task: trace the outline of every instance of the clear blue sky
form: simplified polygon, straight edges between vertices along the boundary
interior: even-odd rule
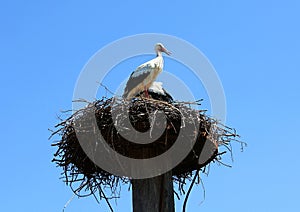
[[[188,211],[279,211],[296,211],[300,209],[299,201],[300,179],[299,155],[300,144],[299,140],[300,76],[300,30],[299,26],[300,14],[300,4],[298,0],[236,1],[154,1],[84,1],[19,1],[1,1],[0,12],[0,61],[1,65],[0,90],[1,97],[0,126],[2,150],[0,155],[1,167],[1,200],[0,211],[61,211],[64,205],[72,196],[71,190],[59,179],[60,169],[50,162],[55,149],[50,147],[48,128],[52,128],[58,121],[55,116],[62,110],[70,109],[74,86],[79,73],[86,62],[95,52],[108,43],[125,36],[148,32],[163,33],[181,37],[196,46],[209,58],[219,75],[225,89],[227,105],[227,124],[236,128],[248,145],[244,153],[240,153],[239,146],[235,145],[233,169],[215,165],[211,166],[209,177],[203,176],[206,192],[206,200],[201,204],[203,197],[201,186],[194,188],[188,206]],[[74,199],[65,211],[75,212],[84,211],[109,211],[104,202],[99,205],[92,198]],[[131,211],[131,194],[125,185],[122,189],[122,198],[117,201],[116,211]],[[177,202],[177,208],[181,207],[182,202]]]

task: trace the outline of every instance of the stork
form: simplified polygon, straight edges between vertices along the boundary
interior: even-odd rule
[[[148,95],[148,89],[161,71],[163,70],[164,61],[163,60],[162,54],[163,52],[168,55],[172,54],[160,43],[155,44],[155,49],[157,56],[153,59],[139,66],[130,76],[127,82],[126,86],[124,90],[123,98],[131,98],[143,91],[145,92],[146,97],[150,97]]]
[[[152,83],[148,90],[148,95],[150,95],[152,99],[163,101],[170,103],[172,103],[174,101],[172,97],[163,87],[162,84],[164,83],[155,81],[155,82]],[[145,91],[143,91],[138,94],[135,96],[139,96],[145,94]]]

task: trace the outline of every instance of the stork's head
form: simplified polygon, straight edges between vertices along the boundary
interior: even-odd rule
[[[167,53],[165,54],[169,55],[172,53],[170,52],[165,48],[163,44],[159,43],[158,42],[155,46],[155,50],[157,54],[158,54],[162,52]]]

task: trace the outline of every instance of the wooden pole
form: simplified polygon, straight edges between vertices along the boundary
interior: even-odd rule
[[[169,172],[159,176],[152,178],[142,179],[136,180],[132,180],[132,192],[133,208],[133,212],[175,212],[174,203],[174,198],[173,187],[172,174],[173,173]]]

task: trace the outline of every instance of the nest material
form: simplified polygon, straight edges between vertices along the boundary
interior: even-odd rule
[[[172,169],[173,179],[179,184],[178,189],[181,193],[186,180],[190,180],[194,170],[199,170],[211,162],[217,160],[221,160],[220,155],[224,153],[218,151],[219,147],[224,145],[227,147],[230,143],[237,135],[234,130],[221,125],[214,119],[207,116],[203,110],[196,110],[191,108],[191,103],[168,103],[151,99],[135,99],[131,101],[127,101],[114,98],[107,99],[103,98],[87,105],[86,107],[78,111],[55,127],[59,128],[52,135],[60,135],[60,141],[54,144],[58,149],[54,156],[53,162],[63,169],[65,183],[69,183],[74,192],[78,195],[80,191],[87,191],[86,195],[94,195],[98,192],[100,199],[103,197],[107,199],[103,189],[109,187],[113,197],[117,197],[116,191],[120,184],[130,182],[127,177],[123,177],[115,176],[102,169],[93,163],[83,150],[76,135],[77,130],[85,132],[91,133],[91,129],[97,128],[109,146],[120,154],[128,157],[137,159],[154,157],[163,153],[169,149],[175,142],[180,131],[184,127],[194,128],[193,133],[184,136],[187,143],[196,140],[190,152],[182,162]],[[155,142],[148,144],[139,144],[133,143],[124,138],[121,134],[127,138],[134,135],[124,120],[129,119],[131,124],[137,131],[149,133],[149,137],[151,137],[151,127],[155,126],[159,127],[164,124],[158,122],[148,115],[154,114],[158,111],[163,111],[167,121],[166,128],[161,136]],[[91,139],[85,141],[90,143],[93,149],[95,148],[97,141],[95,132],[95,140]],[[207,154],[205,161],[199,161],[200,154]],[[203,146],[209,144],[209,152],[202,152]],[[112,117],[112,110],[118,115],[114,121]],[[96,117],[96,126],[90,118]],[[120,132],[116,129],[115,124],[119,125],[118,129],[123,132]],[[101,154],[101,150],[99,150],[96,154]],[[196,125],[197,121],[201,124]]]

